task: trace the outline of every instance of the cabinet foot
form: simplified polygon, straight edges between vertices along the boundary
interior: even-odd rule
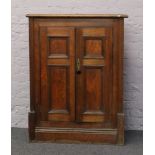
[[[30,141],[35,139],[35,112],[31,111],[33,112],[29,112],[28,115],[28,119],[29,133],[29,139]]]
[[[124,114],[122,113],[118,113],[117,116],[117,127],[118,131],[117,136],[117,144],[120,145],[124,145]]]

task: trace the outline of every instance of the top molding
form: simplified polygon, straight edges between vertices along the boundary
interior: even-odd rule
[[[40,17],[49,18],[47,17],[54,18],[128,18],[128,15],[122,14],[27,14],[26,17],[37,17],[42,18]]]

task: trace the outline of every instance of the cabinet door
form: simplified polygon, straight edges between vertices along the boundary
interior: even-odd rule
[[[40,29],[39,35],[41,60],[41,101],[40,110],[41,120],[44,121],[70,121],[75,120],[75,33],[74,28],[69,28],[71,27],[66,28],[62,27],[61,28],[57,27],[58,28],[52,27],[47,27],[42,26]]]
[[[107,121],[111,119],[111,113],[112,79],[112,28],[101,27],[103,28],[97,27],[99,28],[81,28],[77,29],[76,33],[77,41],[77,46],[76,59],[78,64],[77,68],[81,71],[77,73],[76,84],[77,84],[76,89],[76,97],[77,95],[76,104],[76,117],[77,121],[82,122],[103,122]]]

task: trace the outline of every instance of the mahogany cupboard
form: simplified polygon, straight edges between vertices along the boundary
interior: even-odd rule
[[[127,15],[116,14],[80,15],[53,15],[29,14],[29,29],[30,51],[30,96],[29,129],[29,140],[46,141],[84,142],[97,143],[101,143],[124,144],[124,117],[122,101],[122,80],[123,60],[124,18],[127,18]]]

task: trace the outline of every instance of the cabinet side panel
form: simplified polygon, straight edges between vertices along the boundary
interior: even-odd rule
[[[120,40],[119,45],[119,52],[120,50],[119,55],[119,103],[120,103],[118,107],[118,113],[122,113],[123,111],[123,64],[124,48],[124,19],[120,19],[119,22],[119,36]]]
[[[117,120],[118,132],[117,143],[120,144],[124,144],[124,120],[123,103],[123,63],[124,47],[124,19],[120,19],[119,22],[119,40],[120,40],[118,48],[119,50],[119,61],[118,59],[119,65],[119,73],[118,71],[119,75],[118,74],[119,78],[118,91],[119,92],[118,97],[118,111],[117,116],[118,114]]]
[[[36,23],[36,19],[34,19],[34,30],[33,45],[34,61],[32,62],[34,65],[34,71],[33,75],[34,79],[33,84],[34,82],[34,91],[35,89],[34,93],[35,101],[36,117],[36,122],[38,125],[38,123],[40,119],[40,98],[41,100],[40,94],[41,90],[40,85],[40,53],[39,46],[40,48],[39,39],[39,26],[37,22]]]
[[[124,144],[124,121],[123,104],[123,54],[124,36],[124,20],[122,19],[116,19],[114,23],[114,37],[113,56],[113,104],[113,114],[115,118],[117,115],[117,120],[115,123],[116,126],[118,130],[117,141],[118,144]]]
[[[35,139],[35,127],[36,119],[35,114],[36,116],[35,109],[36,111],[35,106],[35,88],[34,71],[34,41],[33,43],[34,39],[34,22],[33,18],[29,18],[29,57],[30,73],[30,111],[28,115],[28,121],[29,135],[29,139],[31,140]]]
[[[34,53],[33,48],[34,50],[33,46],[34,46],[33,42],[34,36],[33,30],[34,32],[34,28],[33,25],[34,27],[34,22],[33,18],[29,18],[29,58],[30,74],[30,111],[34,111],[35,109],[35,103],[34,105],[35,101],[35,93],[34,84],[35,86],[34,79]]]
[[[113,99],[112,114],[113,114],[115,118],[117,113],[122,113],[123,111],[123,48],[124,36],[123,38],[124,32],[124,23],[123,19],[118,19],[114,21],[114,28],[113,39]]]

